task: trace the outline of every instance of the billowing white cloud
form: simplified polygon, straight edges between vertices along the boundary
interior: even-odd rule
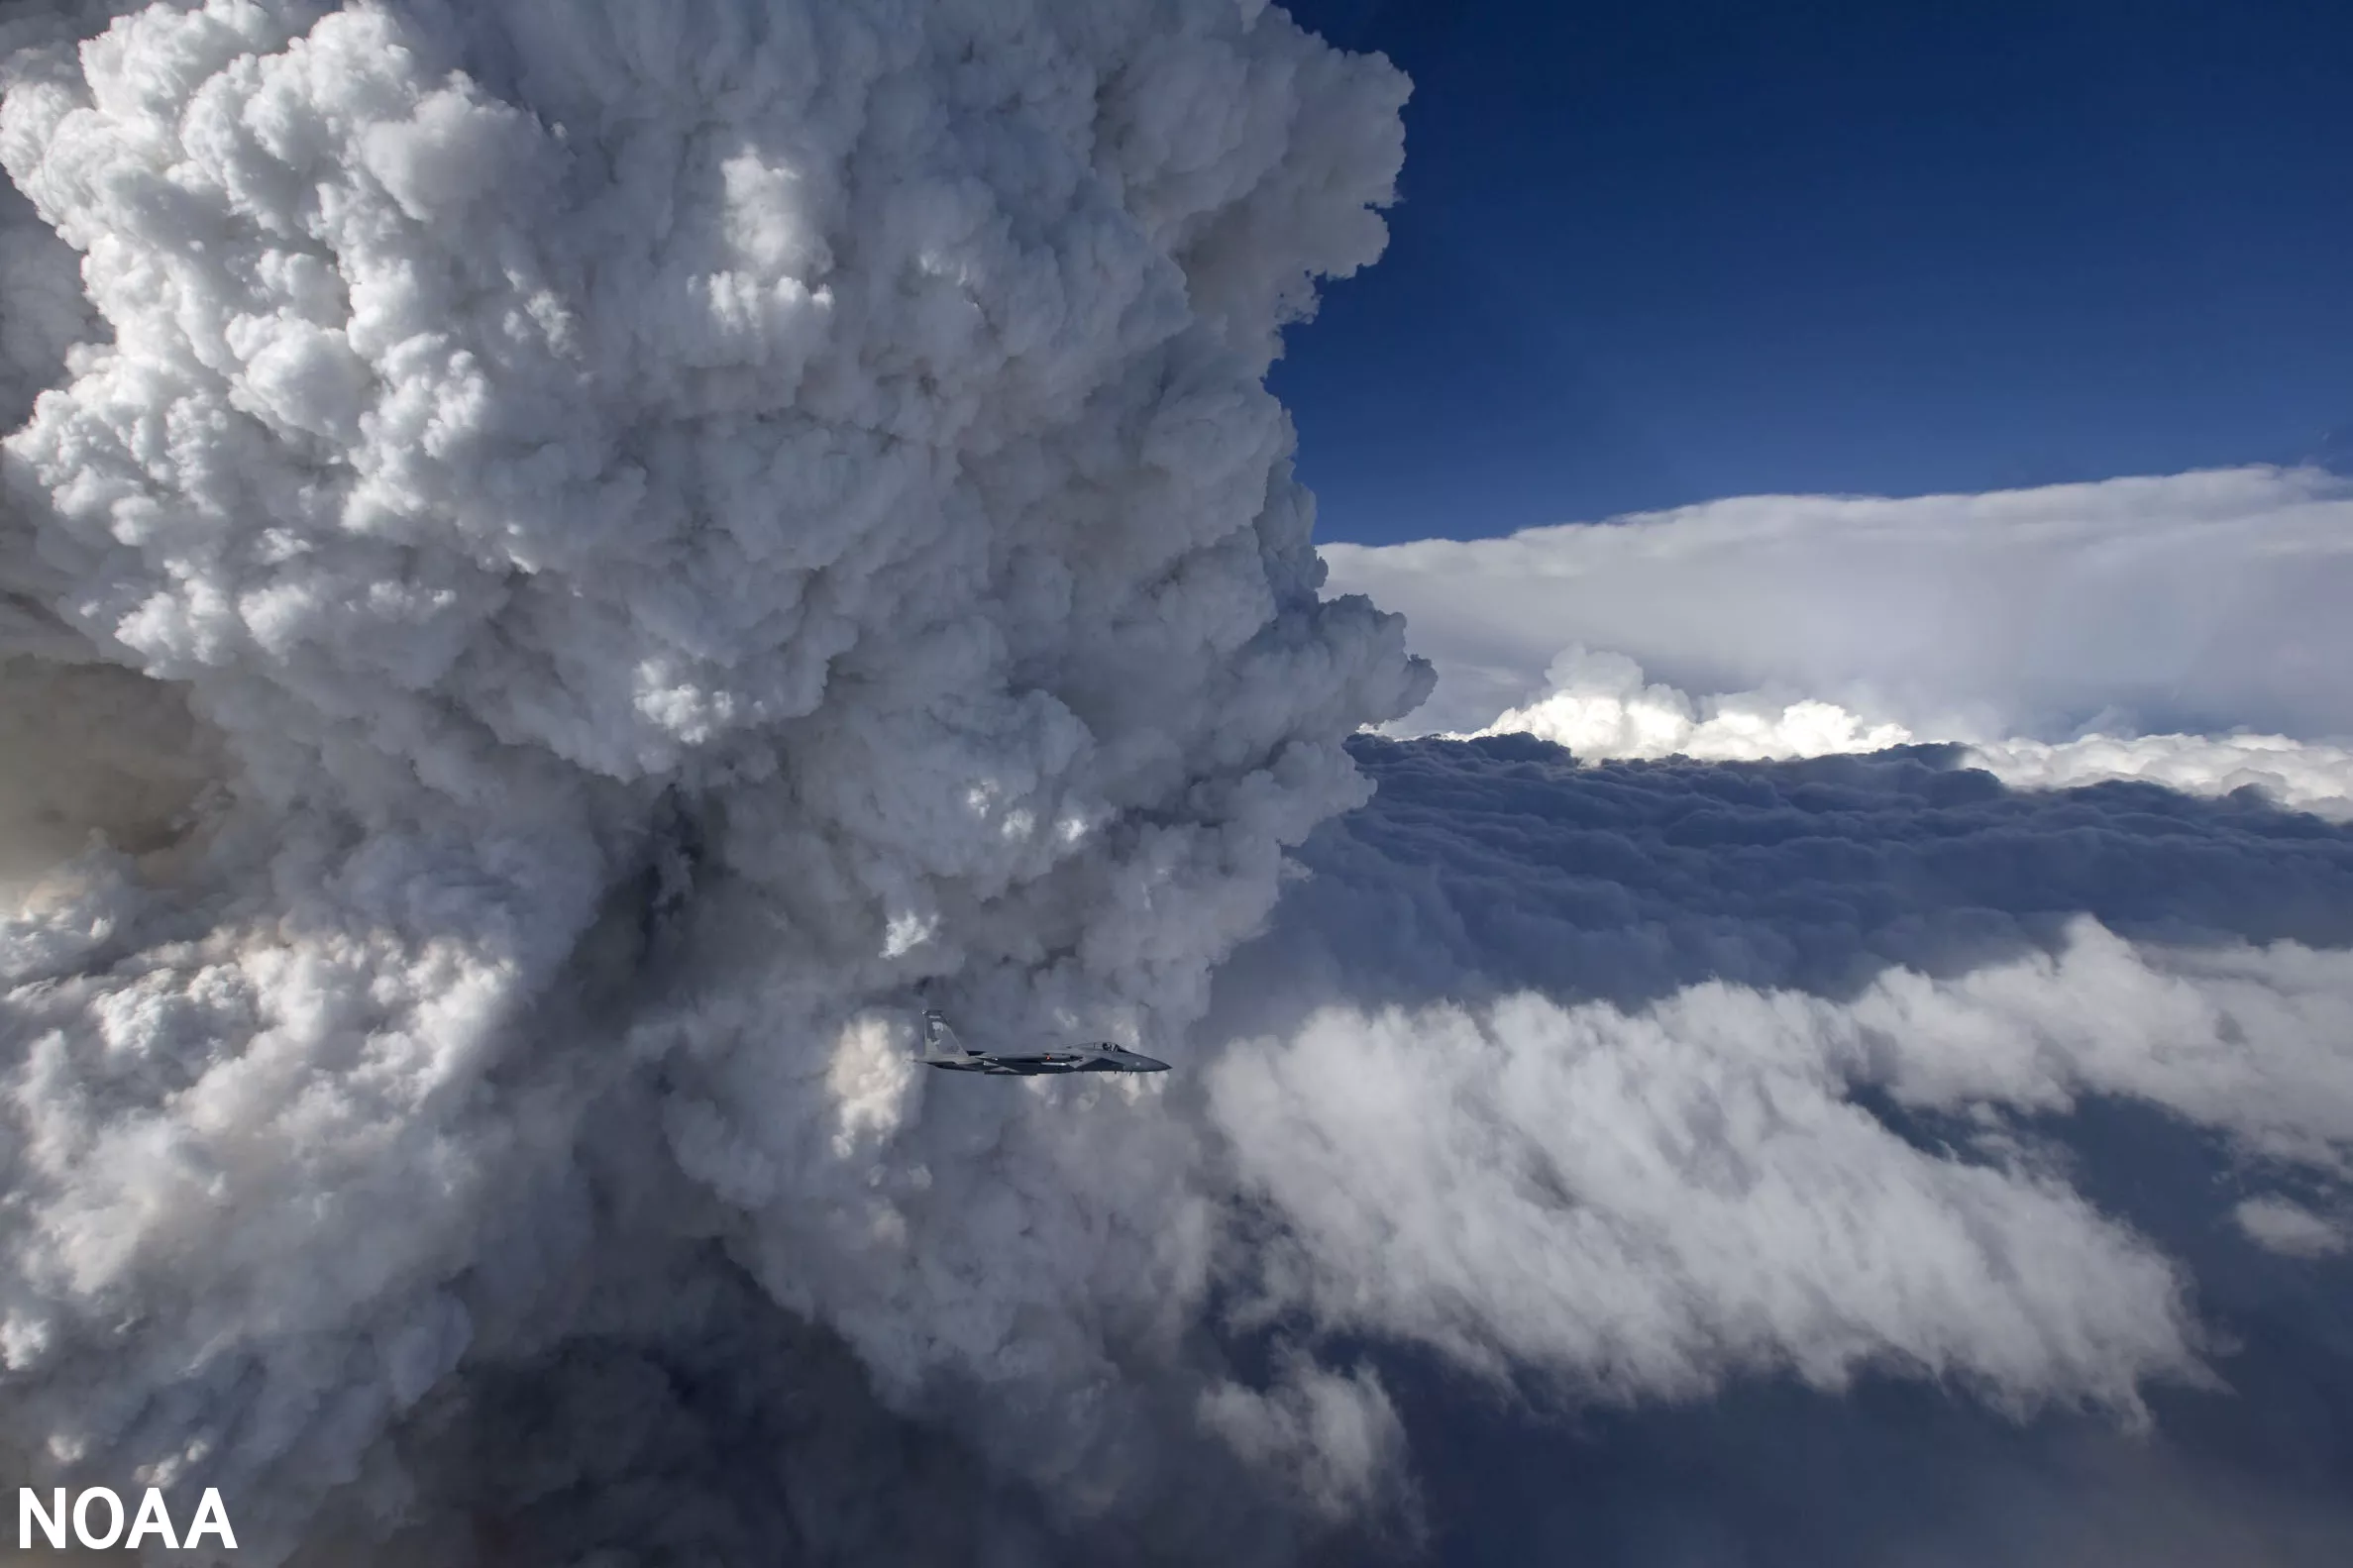
[[[1475,735],[1530,734],[1592,759],[1688,757],[1703,760],[1750,761],[1872,752],[1923,740],[1898,723],[1871,720],[1834,703],[1763,690],[1694,697],[1661,682],[1646,681],[1642,668],[1624,655],[1592,652],[1579,645],[1564,651],[1545,673],[1546,695],[1524,706],[1506,709]],[[2218,796],[2245,787],[2283,805],[2341,820],[2353,817],[2353,749],[2282,736],[2239,733],[2216,736],[2171,734],[2125,737],[2091,734],[2056,743],[2017,738],[1980,741],[1966,748],[1969,761],[2015,788],[2058,789],[2117,780],[2141,780],[2193,793]]]
[[[1506,709],[1476,734],[1529,733],[1584,756],[1600,758],[1658,758],[1677,755],[1708,760],[1752,760],[1873,751],[1909,743],[1914,737],[1900,724],[1868,722],[1836,704],[1803,697],[1782,699],[1762,691],[1712,696],[1697,704],[1689,695],[1661,682],[1645,682],[1641,667],[1627,656],[1571,645],[1546,671],[1546,694],[1526,706]]]
[[[1372,260],[1401,155],[1399,73],[1332,50],[1257,4],[1110,4],[348,7],[211,1],[11,13],[0,113],[9,508],[0,542],[9,888],[0,1098],[0,1446],[65,1478],[222,1485],[262,1559],[283,1552],[330,1491],[382,1523],[413,1512],[391,1433],[461,1380],[553,1355],[573,1330],[663,1338],[659,1313],[616,1305],[633,1257],[695,1258],[679,1289],[734,1269],[849,1344],[899,1411],[950,1416],[1004,1476],[1041,1483],[1074,1519],[1136,1491],[1154,1456],[1120,1445],[1206,1286],[1205,1205],[1155,1089],[1078,1092],[1058,1118],[1032,1094],[918,1082],[902,1022],[919,982],[994,1036],[1087,1027],[1180,1040],[1216,961],[1274,901],[1284,847],[1367,792],[1341,742],[1421,697],[1396,617],[1322,597],[1285,418],[1261,378],[1316,281]],[[1260,1459],[1338,1430],[1345,1389],[1308,1377],[1233,1428]],[[1376,1453],[1378,1400],[1351,1420]]]
[[[2014,1405],[2076,1397],[2135,1408],[2143,1379],[2193,1370],[2193,1337],[2171,1265],[2031,1163],[1974,1163],[1912,1146],[1851,1098],[1853,1086],[1883,1077],[1904,1100],[1949,1109],[2060,1099],[2098,1082],[2101,1048],[2124,1057],[2130,1013],[2080,1045],[2067,1026],[2087,984],[2074,966],[2107,966],[2148,994],[2141,1012],[2166,1012],[2165,982],[2087,933],[2093,957],[1994,968],[1949,986],[1898,972],[1851,1004],[1704,984],[1630,1016],[1603,1002],[1564,1006],[1525,993],[1477,1011],[1322,1012],[1279,1048],[1230,1056],[1216,1068],[1211,1095],[1244,1181],[1289,1221],[1265,1268],[1275,1303],[1304,1302],[1335,1327],[1425,1339],[1491,1376],[1551,1372],[1618,1399],[1708,1394],[1731,1372],[1783,1370],[1834,1389],[1874,1363],[1979,1384]],[[2269,1062],[2204,1035],[2200,1113],[2256,1083]],[[2310,1067],[2310,1042],[2301,1035],[2269,1050],[2270,1059]],[[2342,1010],[2353,979],[2338,973],[2329,1000]],[[2340,1135],[2330,1106],[2314,1118]]]

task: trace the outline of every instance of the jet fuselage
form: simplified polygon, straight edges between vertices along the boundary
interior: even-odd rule
[[[925,1058],[927,1065],[949,1071],[1011,1076],[1038,1076],[1093,1072],[1152,1073],[1170,1069],[1166,1062],[1107,1043],[1030,1053],[971,1053],[959,1059]]]

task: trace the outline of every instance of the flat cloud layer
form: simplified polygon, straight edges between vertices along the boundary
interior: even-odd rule
[[[1420,731],[1470,731],[1547,690],[1546,666],[1572,645],[1632,660],[1657,682],[1690,693],[1741,693],[1833,703],[1925,740],[2064,739],[2075,733],[2276,733],[2306,741],[2353,737],[2353,699],[2335,674],[2353,654],[2353,635],[2333,607],[2353,592],[2353,498],[2344,479],[2319,471],[2249,469],[1964,496],[1740,498],[1612,521],[1535,529],[1504,539],[1324,548],[1336,584],[1407,613],[1417,647],[1441,668],[1441,687],[1410,724]]]
[[[1950,736],[1979,751],[1583,766],[1528,737],[1401,744],[1349,737],[1412,711],[1430,689],[1397,618],[1324,585],[1266,366],[1316,284],[1372,261],[1401,157],[1403,78],[1248,3],[305,6],[19,7],[0,22],[0,395],[9,416],[0,556],[0,1454],[22,1478],[224,1490],[248,1562],[1240,1562],[1532,1547],[1638,1561],[2083,1560],[2086,1540],[2223,1542],[2237,1561],[2342,1561],[2351,1459],[2294,1402],[2339,1386],[2353,1007],[2353,837],[2275,801],[2340,798],[2342,497],[2321,475],[2254,472],[1929,503],[1761,501],[1511,548],[1489,645],[1462,640],[1500,546],[1412,546],[1387,584],[1446,672],[1494,675],[1483,722],[1530,697],[1630,756],[1765,757]],[[981,1043],[1109,1033],[1177,1062],[1151,1082],[1024,1085],[917,1078],[908,1019],[927,994]],[[1911,1500],[1948,1469],[2034,1507],[1870,1517],[1834,1487],[1787,1488],[1811,1534],[1742,1517],[1785,1433]],[[1500,1438],[1625,1485],[1463,1486],[1453,1459]],[[2231,1438],[2219,1383],[2296,1441]],[[1887,1390],[1912,1397],[1911,1460],[1883,1459]],[[1672,1412],[1703,1400],[1732,1413],[1701,1441]]]

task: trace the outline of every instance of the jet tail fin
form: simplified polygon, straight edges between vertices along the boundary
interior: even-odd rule
[[[922,1016],[922,1060],[959,1060],[971,1054],[962,1044],[946,1021],[944,1014],[936,1009],[926,1009]]]

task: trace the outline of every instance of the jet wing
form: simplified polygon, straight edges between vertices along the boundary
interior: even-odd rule
[[[1092,1059],[1097,1053],[1086,1051],[1059,1050],[988,1053],[987,1060],[1012,1072],[1036,1072],[1071,1068]]]

